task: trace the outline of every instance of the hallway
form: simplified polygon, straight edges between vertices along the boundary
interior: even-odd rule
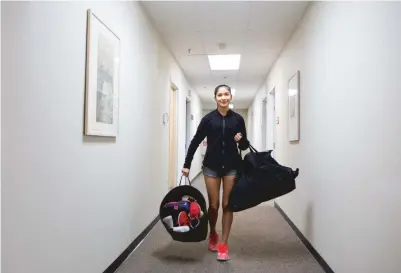
[[[201,243],[187,244],[173,241],[159,221],[144,240],[115,273],[189,273],[228,273],[232,272],[243,273],[264,273],[268,272],[281,273],[324,273],[321,267],[308,251],[278,211],[273,206],[263,204],[250,210],[234,214],[234,219],[230,241],[230,261],[221,263],[216,260],[216,253],[207,251],[207,240]],[[193,182],[193,186],[200,189],[206,198],[206,190],[204,185],[203,176],[199,175]],[[218,221],[218,231],[221,235],[221,209]]]
[[[138,273],[193,272],[214,273],[223,272],[254,273],[401,273],[401,178],[401,105],[401,1],[355,1],[1,1],[1,273],[116,273]],[[160,204],[168,191],[179,183],[190,145],[199,127],[206,128],[197,140],[189,174],[191,179],[201,172],[207,147],[218,147],[222,152],[212,148],[222,167],[233,158],[236,136],[243,133],[257,151],[270,150],[279,164],[300,170],[295,190],[274,200],[276,208],[267,204],[236,214],[230,242],[230,261],[221,264],[206,248],[207,242],[188,244],[174,242],[158,223],[134,253],[130,252],[157,218]],[[220,104],[227,111],[236,112],[235,123],[229,116],[218,124],[205,117]],[[215,139],[210,133],[221,126],[224,139]],[[221,84],[227,85],[224,96],[214,91]],[[203,179],[198,177],[194,185],[204,191]]]

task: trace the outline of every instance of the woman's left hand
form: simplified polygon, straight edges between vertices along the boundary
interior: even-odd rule
[[[242,138],[242,134],[241,133],[237,133],[234,138],[236,142],[239,142]]]

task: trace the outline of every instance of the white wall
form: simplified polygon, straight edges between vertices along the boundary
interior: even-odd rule
[[[277,155],[279,162],[292,167],[300,167],[300,175],[297,181],[298,188],[292,193],[278,199],[278,203],[329,264],[336,273],[393,273],[401,271],[401,241],[401,188],[399,167],[401,163],[401,147],[399,139],[401,132],[401,109],[398,104],[401,99],[401,83],[399,75],[401,68],[401,31],[401,3],[359,2],[314,2],[303,21],[276,62],[267,79],[267,91],[276,86],[277,111],[281,121],[277,128]],[[288,79],[297,69],[301,72],[301,142],[292,146],[287,140],[287,89]]]
[[[1,228],[2,224],[2,216],[1,211],[2,213],[2,208],[1,206],[2,202],[1,195],[2,197],[1,188],[2,175],[1,171],[2,167],[1,162],[2,154],[1,149],[2,145],[0,145],[0,243],[1,245],[1,241],[2,235],[1,237],[2,232]],[[1,87],[0,88],[0,143],[2,143],[1,136],[2,135],[1,128]],[[0,247],[0,273],[2,272],[2,253],[1,251],[2,247]],[[1,7],[2,5],[0,3],[0,23],[1,21]],[[1,79],[1,64],[0,67],[0,83],[2,82]],[[1,51],[1,41],[0,43],[0,53]],[[1,53],[0,55],[0,65],[1,63]],[[1,35],[1,26],[0,28],[0,37]]]
[[[168,124],[162,125],[162,114],[169,111],[169,85],[171,80],[179,87],[179,161],[182,161],[185,135],[185,96],[189,86],[171,55],[162,44],[137,2],[2,2],[2,111],[8,115],[2,115],[2,251],[3,271],[9,273],[41,272],[46,273],[98,273],[103,271],[157,215],[159,202],[168,190]],[[116,141],[94,137],[83,137],[86,25],[86,11],[90,7],[121,39],[120,115],[119,134]],[[200,114],[201,105],[193,91],[194,109]]]
[[[202,103],[199,97],[196,93],[191,92],[191,98],[190,96],[191,104],[191,113],[194,114],[194,120],[192,120],[190,125],[191,131],[191,137],[193,137],[196,131],[202,117]],[[200,145],[194,156],[191,166],[190,174],[188,179],[192,180],[200,173],[202,165],[202,159]],[[180,148],[179,169],[179,176],[181,176],[181,172],[185,159],[186,154],[185,147],[185,134],[182,133],[179,135],[184,137],[184,139],[180,141]],[[179,116],[182,118],[185,125],[185,114],[184,114]],[[185,113],[185,103],[183,109],[184,113]]]
[[[250,107],[248,112],[250,126],[250,136],[251,144],[254,148],[258,150],[262,150],[262,143],[263,145],[262,138],[262,105],[263,101],[265,98],[267,93],[266,90],[266,85],[262,84],[258,90],[258,91]]]

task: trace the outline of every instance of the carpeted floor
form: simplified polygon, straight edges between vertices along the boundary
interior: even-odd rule
[[[186,243],[174,242],[159,222],[140,245],[128,258],[116,273],[185,273],[194,272],[212,273],[216,272],[261,273],[324,273],[322,268],[304,246],[290,227],[274,207],[266,205],[261,205],[249,210],[234,214],[234,220],[229,241],[230,260],[226,262],[220,262],[216,260],[216,253],[207,251],[207,241],[199,243]],[[202,191],[206,195],[202,176],[198,176],[193,185]],[[221,235],[221,213],[220,211],[218,226],[218,230]]]

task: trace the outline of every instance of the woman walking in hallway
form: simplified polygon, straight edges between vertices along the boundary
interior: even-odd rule
[[[241,157],[237,149],[244,150],[249,148],[244,119],[241,115],[231,110],[229,106],[232,99],[231,88],[226,85],[220,85],[215,88],[214,95],[218,108],[203,117],[190,144],[182,171],[184,176],[188,176],[194,154],[202,141],[207,136],[207,148],[203,163],[203,172],[205,179],[209,203],[208,211],[210,231],[208,248],[212,251],[217,251],[217,259],[224,261],[229,259],[228,250],[228,240],[233,220],[233,212],[228,209],[228,204],[230,193],[234,184],[236,176],[241,164]],[[216,225],[220,200],[220,190],[221,180],[223,184],[223,195],[222,206],[223,210],[222,225],[222,236],[220,244],[219,242],[219,236],[216,231]]]

